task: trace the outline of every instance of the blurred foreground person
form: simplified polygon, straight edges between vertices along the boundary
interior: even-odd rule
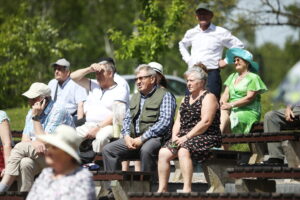
[[[65,125],[61,125],[56,129],[54,134],[40,135],[37,139],[45,143],[47,150],[45,157],[45,162],[49,167],[44,169],[34,183],[27,197],[28,200],[39,200],[43,199],[52,200],[68,199],[77,200],[92,200],[96,199],[95,192],[95,187],[93,182],[92,175],[88,170],[80,166],[81,162],[78,154],[78,150],[81,139],[76,133],[75,129]]]

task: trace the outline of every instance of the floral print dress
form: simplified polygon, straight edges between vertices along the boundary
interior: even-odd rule
[[[218,109],[215,115],[213,122],[209,128],[202,134],[193,137],[187,140],[181,147],[187,149],[191,153],[192,159],[201,162],[205,161],[209,155],[209,149],[213,147],[220,147],[222,138],[220,128],[219,129],[220,123],[220,110]],[[179,137],[186,135],[201,119],[201,114],[202,102],[204,98],[209,92],[205,91],[203,95],[196,100],[193,104],[190,104],[189,101],[190,96],[185,96],[184,101],[181,105],[179,109],[180,115],[180,130]],[[177,154],[179,147],[175,147],[172,143],[172,138],[163,146],[168,148],[173,154]]]

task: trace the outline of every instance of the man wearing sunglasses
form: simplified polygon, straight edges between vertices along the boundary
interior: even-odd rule
[[[176,107],[176,101],[173,95],[163,88],[157,86],[156,81],[156,72],[148,65],[142,63],[135,71],[136,77],[135,81],[139,92],[135,93],[130,100],[130,106],[127,110],[123,123],[123,128],[121,131],[123,138],[108,144],[103,149],[102,153],[104,160],[104,165],[105,171],[110,171],[121,170],[121,162],[124,160],[136,159],[137,157],[141,162],[141,171],[156,171],[157,169],[156,165],[157,155],[165,139],[168,139],[173,124],[173,120]]]
[[[70,114],[73,116],[74,122],[83,118],[84,116],[83,108],[83,104],[87,97],[87,91],[82,87],[73,81],[70,77],[70,63],[64,57],[51,64],[53,68],[54,72],[54,78],[48,84],[51,90],[51,96],[54,102],[58,102],[61,104],[63,104]]]

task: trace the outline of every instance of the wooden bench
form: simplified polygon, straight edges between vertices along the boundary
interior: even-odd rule
[[[111,172],[99,171],[95,171],[93,175],[93,179],[95,183],[98,196],[97,198],[104,196],[107,196],[110,191],[111,190],[116,200],[128,200],[128,195],[127,197],[128,192],[151,192],[151,182],[154,174],[149,172],[142,172],[126,171],[128,172],[120,171]]]
[[[235,188],[237,192],[276,192],[276,184],[275,180],[268,180],[271,179],[300,179],[300,169],[298,168],[281,167],[259,166],[245,166],[241,167],[236,167],[227,169],[229,176],[236,179],[235,184]]]
[[[197,193],[191,192],[193,193],[129,193],[128,195],[130,200],[165,200],[169,199],[184,200],[188,199],[189,200],[274,200],[293,200],[300,199],[300,193],[298,194],[289,194],[267,193],[219,193],[221,194],[215,193]]]
[[[4,192],[0,193],[0,199],[3,200],[25,200],[27,196],[28,193],[26,192],[14,192],[8,191],[10,192]]]
[[[228,134],[223,136],[222,143],[226,144],[249,143],[256,144],[252,146],[252,151],[253,155],[250,161],[250,165],[262,161],[264,156],[265,150],[265,146],[259,144],[265,144],[271,142],[281,142],[289,167],[300,167],[300,147],[299,149],[300,141],[300,132],[292,131],[288,132],[268,133],[257,133],[241,134],[235,135],[237,134]]]
[[[210,186],[209,190],[207,191],[208,193],[225,192],[225,184],[228,183],[234,183],[235,180],[229,176],[227,172],[227,168],[231,168],[239,164],[239,161],[243,156],[250,157],[250,152],[231,151],[217,150],[211,150],[210,153],[211,154],[209,159],[203,163],[202,164],[202,168],[207,181]]]

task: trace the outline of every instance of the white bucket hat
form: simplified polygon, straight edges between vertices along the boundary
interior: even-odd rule
[[[162,76],[163,74],[163,66],[159,63],[155,62],[151,62],[148,64],[152,69],[153,67],[153,70],[161,74]]]
[[[46,84],[38,82],[35,83],[34,83],[30,86],[29,90],[23,93],[22,95],[25,96],[30,99],[33,99],[37,97],[42,96],[46,97],[51,96],[51,90]]]
[[[62,150],[71,156],[80,164],[81,164],[81,160],[79,156],[79,146],[81,142],[81,140],[79,136],[77,136],[75,129],[69,126],[65,125],[59,125],[55,130],[53,134],[49,134],[41,135],[38,136],[38,139],[42,141],[52,145]]]

